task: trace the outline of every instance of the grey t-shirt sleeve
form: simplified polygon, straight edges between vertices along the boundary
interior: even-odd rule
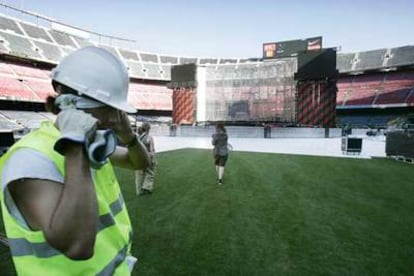
[[[2,170],[2,190],[4,197],[4,202],[10,213],[21,225],[27,229],[29,229],[27,223],[20,212],[15,203],[7,188],[8,184],[15,180],[27,178],[51,180],[60,183],[64,183],[63,177],[58,170],[53,161],[48,158],[43,154],[35,150],[23,148],[16,151],[5,163]]]
[[[15,180],[27,178],[51,180],[57,182],[64,183],[63,175],[61,175],[53,161],[43,154],[37,151],[30,149],[23,148],[16,151],[6,162],[3,167],[2,176],[2,189],[4,190],[9,183]]]

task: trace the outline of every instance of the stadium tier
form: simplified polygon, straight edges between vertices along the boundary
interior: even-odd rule
[[[9,66],[14,73],[20,78],[31,78],[35,79],[48,80],[50,72],[46,72],[46,71],[31,67],[21,65],[10,63],[9,64],[5,63],[4,62],[4,66]]]
[[[22,126],[14,120],[9,117],[8,117],[0,112],[0,129],[3,130],[18,130],[22,128]]]
[[[40,126],[41,121],[43,121],[46,119],[50,120],[55,118],[54,116],[46,115],[45,114],[47,113],[40,112],[18,111],[1,111],[0,113],[0,117],[7,118],[10,122],[14,122],[21,126],[24,126],[30,129],[37,128]]]
[[[0,18],[0,29],[14,32],[14,33],[23,35],[23,33],[21,29],[18,25],[16,21],[13,19],[2,16]]]
[[[24,82],[19,80],[15,78],[2,77],[0,79],[0,99],[11,100],[32,101],[34,102],[41,101],[41,98],[32,91]]]
[[[50,71],[16,64],[4,61],[0,63],[0,98],[2,99],[40,102],[44,102],[47,96],[55,94],[54,93],[49,75],[50,75]],[[130,85],[129,102],[138,109],[163,110],[167,111],[172,109],[171,100],[172,91],[165,86],[140,84],[131,81]]]
[[[44,57],[44,53],[50,54],[49,47],[46,52],[36,47],[36,42],[44,42],[43,49],[46,45],[55,46],[53,52],[54,60],[60,59],[60,52],[55,49],[63,51],[72,51],[77,48],[89,45],[99,45],[118,55],[123,59],[150,64],[155,64],[159,67],[163,64],[179,64],[194,63],[202,65],[216,65],[233,63],[238,64],[254,61],[250,59],[218,58],[182,57],[168,55],[168,56],[155,53],[142,52],[135,49],[127,49],[110,45],[106,45],[96,41],[79,37],[75,35],[55,30],[50,25],[49,27],[37,26],[32,23],[23,21],[4,15],[0,15],[0,36],[4,34],[2,44],[10,45],[4,49],[10,53],[24,55],[32,59],[51,60]],[[337,64],[338,70],[342,73],[357,71],[362,71],[385,68],[396,66],[408,66],[414,64],[414,46],[404,46],[390,49],[383,49],[353,53],[338,54],[337,59]],[[167,79],[162,76],[160,68],[156,69],[157,74],[152,73],[146,78],[153,79]],[[142,70],[151,70],[142,65]],[[42,54],[36,53],[40,51],[43,52]]]
[[[140,110],[155,110],[172,111],[172,100],[171,102],[172,95],[172,91],[164,86],[150,85],[142,84],[131,82],[129,89],[128,100],[132,105],[136,107]]]
[[[55,62],[59,62],[63,57],[66,53],[65,51],[61,49],[57,46],[49,43],[39,42],[41,41],[33,41],[33,43],[36,47],[43,55],[45,59]]]
[[[342,77],[338,82],[337,105],[343,107],[350,106],[369,107],[373,107],[377,105],[410,106],[411,97],[414,89],[414,72],[390,72],[386,73],[378,73],[371,75],[362,75]]]
[[[139,110],[155,110],[172,112],[174,99],[182,101],[180,96],[173,97],[173,90],[166,88],[167,82],[171,81],[171,68],[176,65],[193,63],[207,69],[206,86],[206,120],[214,120],[221,118],[232,120],[244,120],[248,118],[263,120],[277,120],[288,121],[296,116],[297,108],[293,99],[296,90],[294,81],[288,77],[294,74],[296,67],[291,65],[291,69],[287,69],[278,63],[258,58],[220,58],[186,57],[145,52],[136,49],[101,43],[101,39],[96,39],[92,34],[86,35],[68,31],[64,32],[46,20],[40,24],[35,16],[34,24],[27,16],[24,20],[0,14],[0,93],[1,99],[40,102],[53,93],[48,75],[51,69],[66,55],[78,48],[90,45],[97,45],[106,49],[121,58],[128,68],[131,79],[129,102]],[[414,107],[414,45],[394,48],[350,53],[339,53],[336,60],[337,68],[340,74],[337,84],[336,107],[343,110],[356,108],[395,107]],[[10,56],[20,59],[20,61],[10,60]],[[45,66],[35,66],[41,63]]]
[[[356,59],[357,61],[355,65],[355,70],[365,70],[381,68],[383,65],[387,50],[385,49],[382,49],[378,50],[364,52],[361,52],[356,54]]]
[[[48,42],[54,43],[50,36],[49,34],[48,36],[47,30],[44,29],[40,27],[25,23],[21,22],[20,21],[20,25],[25,32],[29,37],[36,38],[42,40],[42,39]]]

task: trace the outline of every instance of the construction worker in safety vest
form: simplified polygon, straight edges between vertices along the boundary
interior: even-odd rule
[[[130,255],[132,232],[132,228],[125,204],[112,166],[136,170],[146,168],[150,160],[144,145],[138,140],[131,127],[127,114],[137,112],[127,104],[127,98],[129,78],[125,65],[111,53],[98,47],[86,47],[75,51],[64,58],[52,72],[52,83],[57,95],[48,98],[46,107],[57,115],[55,122],[45,121],[38,130],[32,131],[12,146],[0,160],[0,178],[2,182],[2,192],[0,198],[4,223],[17,275],[130,275],[136,259]]]

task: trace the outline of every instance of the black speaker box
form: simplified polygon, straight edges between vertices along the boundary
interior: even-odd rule
[[[338,70],[336,68],[336,50],[331,48],[327,49],[307,51],[303,51],[298,53],[298,69],[294,76],[295,80],[303,81],[310,80],[316,80],[337,78],[338,74]]]
[[[171,84],[172,86],[181,87],[196,87],[197,85],[197,75],[196,77],[197,68],[196,64],[192,63],[188,64],[185,64],[173,66],[171,68]]]
[[[355,153],[360,154],[362,149],[362,138],[347,137],[343,137],[345,138],[342,138],[341,149],[343,153]]]
[[[409,158],[414,158],[414,131],[402,130],[397,130],[399,131],[388,132],[386,138],[386,156],[403,156]]]
[[[1,133],[0,131],[0,147],[9,147],[13,145],[15,141],[14,139],[14,135],[12,131],[8,131],[6,132],[2,131]]]
[[[14,133],[11,131],[1,131],[0,134],[0,156],[4,154],[7,150],[7,149],[13,145],[15,141],[14,137]]]

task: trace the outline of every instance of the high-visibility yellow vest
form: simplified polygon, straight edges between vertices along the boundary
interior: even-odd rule
[[[130,252],[132,236],[132,229],[129,216],[112,166],[109,162],[100,169],[95,171],[93,178],[97,195],[99,210],[99,223],[93,257],[87,260],[76,261],[68,258],[48,244],[42,231],[32,231],[22,227],[10,213],[4,202],[2,192],[0,198],[4,223],[10,246],[12,258],[18,275],[79,275],[83,276],[94,275],[130,275],[126,259]],[[29,133],[9,149],[0,159],[0,180],[4,164],[14,151],[20,148],[31,148],[44,154],[55,163],[60,173],[64,176],[64,158],[53,150],[53,146],[60,135],[59,131],[55,128],[52,122],[43,122],[40,129]]]

